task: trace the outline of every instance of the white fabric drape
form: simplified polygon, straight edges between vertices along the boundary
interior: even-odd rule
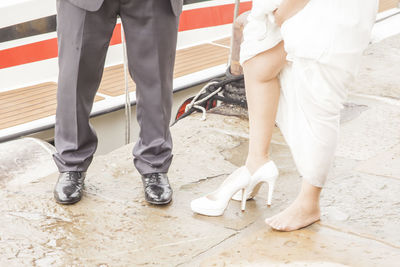
[[[253,7],[244,31],[244,40],[241,47],[241,63],[271,48],[284,39],[288,63],[280,73],[281,93],[276,121],[290,148],[297,167],[300,174],[311,184],[319,187],[323,186],[332,163],[339,133],[340,110],[347,96],[347,87],[357,73],[361,55],[368,44],[372,27],[374,23],[378,6],[378,0],[311,0],[304,9],[289,19],[279,28],[274,22],[272,12],[281,1],[253,0]],[[263,15],[259,14],[262,9]]]

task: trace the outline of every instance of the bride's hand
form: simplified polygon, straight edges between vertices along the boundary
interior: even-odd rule
[[[275,23],[280,27],[283,23],[285,20],[279,11],[279,8],[277,9],[273,12],[273,14],[275,18]]]

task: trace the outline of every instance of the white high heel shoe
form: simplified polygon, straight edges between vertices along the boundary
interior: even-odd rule
[[[251,176],[246,166],[242,166],[236,170],[231,174],[227,177],[217,190],[203,197],[196,199],[191,202],[191,208],[193,212],[204,215],[211,216],[219,216],[223,214],[230,200],[235,193],[239,191],[242,192],[242,196],[246,195],[245,189],[249,182]],[[243,212],[245,210],[246,200],[247,199],[243,198],[241,208]]]
[[[259,168],[251,177],[248,185],[244,191],[246,192],[245,198],[246,200],[254,198],[257,194],[263,183],[268,183],[268,192],[267,205],[269,206],[271,205],[272,197],[275,185],[276,180],[279,174],[279,171],[274,162],[270,160]],[[243,198],[242,192],[238,191],[232,198],[234,200],[241,201]]]

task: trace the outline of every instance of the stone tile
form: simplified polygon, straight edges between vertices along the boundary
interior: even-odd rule
[[[384,102],[366,98],[354,96],[350,98],[350,102],[360,105],[365,105],[369,107],[369,109],[363,112],[356,118],[341,125],[338,148],[337,149],[336,156],[358,160],[365,160],[375,156],[391,148],[400,142],[400,105],[391,105]]]
[[[52,185],[56,179],[55,175],[45,178],[38,183],[30,184],[21,192],[7,190],[1,197],[0,222],[2,229],[0,244],[0,252],[10,264],[46,265],[48,263],[53,266],[63,266],[67,263],[78,266],[98,265],[115,266],[173,266],[186,261],[208,249],[236,233],[236,232],[221,225],[215,225],[197,219],[193,216],[188,204],[192,194],[176,190],[173,204],[163,207],[154,207],[138,199],[138,180],[128,175],[120,175],[117,181],[113,181],[107,168],[97,174],[93,172],[82,201],[72,206],[63,206],[55,204],[52,198]],[[116,190],[118,185],[122,188],[121,193]]]
[[[350,89],[351,92],[372,95],[382,96],[400,99],[400,68],[397,66],[400,61],[400,34],[386,39],[381,42],[371,45],[369,47],[365,52],[361,62],[360,71]]]
[[[230,246],[222,249],[215,255],[203,260],[200,266],[315,266],[396,266],[400,260],[399,250],[377,241],[341,232],[316,224],[311,227],[298,231],[286,233],[271,230],[260,222],[248,235],[242,235],[240,239]]]
[[[22,186],[35,180],[46,176],[58,170],[52,159],[52,154],[55,151],[53,147],[47,143],[41,140],[32,138],[23,138],[0,144],[0,188],[2,188],[5,184],[12,183],[15,187]]]
[[[243,120],[236,117],[229,117],[220,115],[212,114],[207,115],[207,120],[202,123],[200,114],[196,114],[181,121],[172,127],[172,133],[174,140],[174,159],[170,169],[171,177],[175,176],[180,185],[205,179],[209,177],[215,177],[221,175],[227,175],[237,168],[235,165],[225,159],[225,155],[221,154],[222,151],[231,150],[239,146],[248,139],[248,124],[247,120]]]
[[[400,180],[400,143],[392,148],[370,159],[360,163],[356,168],[356,170],[362,172],[366,173],[395,178]]]
[[[341,158],[336,158],[334,167],[325,187],[322,193],[321,204],[322,219],[321,224],[328,225],[332,227],[373,238],[400,248],[400,183],[398,180],[376,175],[371,175],[357,171],[358,161]]]

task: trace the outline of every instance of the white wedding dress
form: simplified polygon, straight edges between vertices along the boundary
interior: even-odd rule
[[[283,40],[288,62],[280,74],[281,93],[276,121],[290,148],[298,170],[303,177],[311,184],[319,187],[323,186],[333,161],[339,131],[340,111],[347,96],[347,87],[357,73],[361,55],[369,43],[371,30],[374,23],[378,6],[378,0],[311,0],[301,11],[290,18],[280,27],[275,24],[272,13],[279,5],[282,0],[253,0],[253,6],[243,33],[243,42],[241,46],[241,63],[273,47]]]

